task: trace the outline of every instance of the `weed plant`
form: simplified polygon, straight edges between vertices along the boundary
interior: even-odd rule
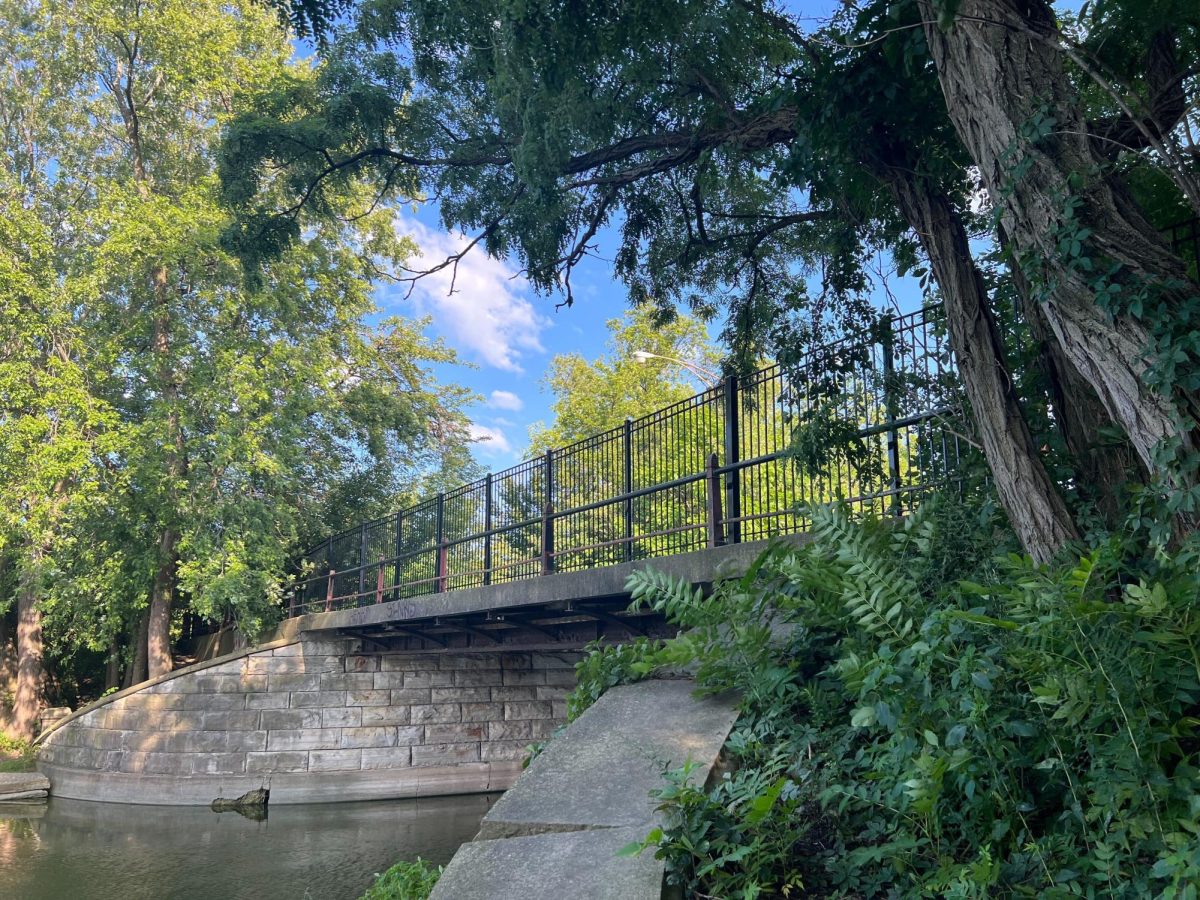
[[[688,768],[668,772],[658,795],[665,824],[627,852],[654,852],[666,862],[668,879],[693,897],[750,898],[799,897],[1196,897],[1200,876],[1200,785],[1196,765],[1200,708],[1200,543],[1193,539],[1167,550],[1112,537],[1062,565],[1040,567],[1003,549],[1006,536],[990,506],[937,497],[904,522],[854,521],[843,508],[813,509],[813,541],[804,546],[781,542],[762,554],[742,578],[721,582],[708,594],[652,570],[631,576],[634,603],[653,607],[681,627],[677,638],[597,650],[580,665],[580,683],[571,707],[576,712],[610,685],[647,676],[661,667],[690,666],[702,691],[738,690],[743,698],[741,716],[725,747],[735,769],[710,787],[697,786]]]

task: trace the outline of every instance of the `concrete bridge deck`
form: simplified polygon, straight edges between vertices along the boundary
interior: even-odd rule
[[[308,632],[336,632],[391,649],[426,650],[551,642],[579,645],[612,633],[621,637],[645,632],[647,614],[628,613],[629,593],[624,586],[631,572],[651,568],[704,586],[725,573],[743,571],[769,542],[755,541],[589,569],[365,605],[354,608],[304,615],[283,621],[275,637],[282,637]],[[785,538],[796,543],[808,536],[801,534]]]

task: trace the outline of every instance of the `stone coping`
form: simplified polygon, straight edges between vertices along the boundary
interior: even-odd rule
[[[13,795],[25,794],[32,791],[48,791],[50,787],[49,781],[43,774],[36,772],[23,772],[21,773],[0,773],[0,801]]]
[[[643,839],[647,830],[642,826],[530,835],[508,839],[478,840],[463,845],[445,869],[429,900],[562,900],[569,897],[590,900],[636,900],[660,896],[664,865],[648,852],[635,857],[617,857],[617,851],[626,844]]]
[[[693,762],[692,778],[701,785],[708,780],[738,714],[734,695],[694,697],[695,684],[689,679],[654,679],[611,689],[547,746],[506,794],[486,813],[475,841],[460,848],[438,882],[430,900],[474,900],[519,897],[523,900],[557,900],[564,897],[611,898],[618,900],[650,900],[662,895],[663,862],[647,852],[635,857],[616,857],[617,849],[643,837],[660,819],[650,791],[663,785],[662,771]]]
[[[270,788],[270,805],[416,798],[497,792],[507,789],[521,774],[520,760],[421,768],[264,774],[258,775],[168,776],[103,772],[39,763],[39,770],[52,779],[55,797],[132,804],[179,806],[208,805],[217,797],[234,798],[259,787]]]
[[[202,671],[264,651],[296,643],[301,639],[301,629],[292,624],[298,620],[287,620],[279,627],[270,641],[243,648],[224,655],[176,669],[155,678],[144,681],[100,698],[59,719],[38,735],[33,742],[34,747],[41,744],[49,735],[84,715],[125,697],[138,693],[156,685],[187,675]]]
[[[306,614],[287,621],[297,622],[301,631],[359,628],[395,622],[411,621],[503,609],[537,606],[585,599],[626,596],[625,582],[632,572],[649,568],[688,579],[694,584],[708,583],[721,576],[744,571],[754,558],[776,540],[804,543],[812,539],[806,532],[771,539],[728,545],[667,556],[654,557],[597,568],[529,578],[490,585],[431,594],[348,609]]]
[[[656,820],[655,803],[649,792],[663,785],[663,771],[690,762],[696,765],[694,780],[704,783],[738,714],[732,696],[694,698],[695,684],[689,679],[654,679],[610,689],[549,745],[531,764],[526,775],[493,806],[483,820],[479,837],[488,839],[558,831],[652,825]]]

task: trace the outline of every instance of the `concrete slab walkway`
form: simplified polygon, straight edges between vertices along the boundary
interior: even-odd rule
[[[696,766],[693,777],[698,784],[707,780],[738,713],[733,696],[694,698],[695,685],[689,680],[651,680],[612,689],[551,743],[485,817],[475,842],[462,846],[441,878],[430,900],[558,900],[565,897],[646,900],[660,897],[663,867],[648,851],[637,857],[615,857],[616,851],[629,842],[642,839],[659,819],[650,792],[663,784],[662,772],[691,760]]]

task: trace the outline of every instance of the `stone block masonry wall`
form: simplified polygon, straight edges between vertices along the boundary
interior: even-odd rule
[[[573,685],[578,652],[362,653],[356,640],[306,640],[255,652],[167,678],[87,710],[47,735],[38,757],[53,779],[56,769],[201,780],[212,777],[235,788],[301,775],[415,773],[435,767],[496,767],[515,774],[529,744],[547,738],[565,719],[565,698]]]

